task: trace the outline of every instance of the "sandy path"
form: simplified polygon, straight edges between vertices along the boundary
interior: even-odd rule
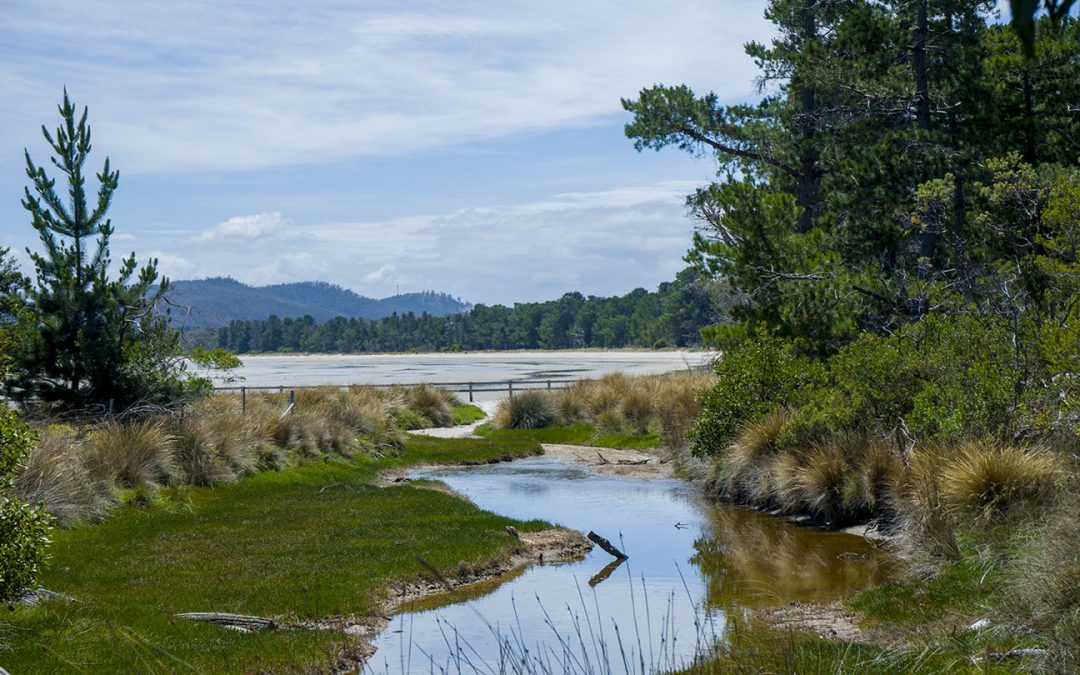
[[[496,412],[501,400],[496,400],[492,401],[480,401],[472,403],[483,410],[487,417],[472,424],[450,427],[415,430],[408,433],[439,438],[475,438],[475,429],[479,426],[489,421]]]

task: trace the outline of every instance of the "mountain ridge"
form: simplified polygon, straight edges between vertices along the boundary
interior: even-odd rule
[[[256,286],[250,286],[230,277],[214,277],[205,279],[171,281],[168,295],[171,324],[182,330],[195,330],[221,327],[233,320],[261,320],[272,316],[298,318],[308,315],[320,323],[337,317],[379,319],[398,313],[430,314],[434,316],[445,316],[467,311],[472,305],[445,293],[430,291],[400,294],[380,299],[371,298],[334,284],[321,281],[312,281]]]

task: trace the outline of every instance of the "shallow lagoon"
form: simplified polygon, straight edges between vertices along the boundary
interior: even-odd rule
[[[739,507],[705,503],[691,485],[672,479],[631,480],[594,474],[587,467],[567,464],[549,456],[510,463],[468,468],[445,468],[414,472],[414,477],[440,479],[484,508],[519,519],[541,518],[585,532],[593,529],[630,554],[630,560],[611,570],[612,557],[598,548],[579,562],[536,566],[503,579],[408,606],[376,640],[377,652],[367,664],[366,672],[521,672],[512,665],[526,652],[534,665],[521,671],[607,672],[601,661],[608,661],[615,672],[652,672],[673,669],[745,618],[750,608],[796,601],[828,602],[881,583],[889,577],[890,558],[861,537],[804,527]]]

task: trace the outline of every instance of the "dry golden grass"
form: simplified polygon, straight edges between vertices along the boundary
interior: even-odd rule
[[[153,421],[140,421],[132,423],[109,422],[89,434],[86,463],[88,474],[93,480],[104,480],[125,488],[131,488],[148,493],[152,492],[158,484],[169,484],[178,476],[175,452],[175,438],[167,432],[161,423]]]
[[[253,411],[250,416],[243,414],[235,397],[220,396],[204,399],[189,407],[182,418],[172,419],[172,433],[176,440],[176,461],[185,482],[200,485],[209,485],[232,482],[259,469],[264,464],[260,448],[271,444],[272,439],[263,419]]]
[[[1053,494],[1061,473],[1061,466],[1055,457],[1040,448],[1022,448],[1012,445],[1001,445],[992,441],[968,441],[958,446],[943,467],[941,476],[942,492],[946,504],[959,514],[982,521],[989,521],[1004,515],[1011,510],[1045,501]]]
[[[644,435],[650,431],[658,432],[665,444],[671,448],[680,448],[685,445],[688,432],[700,412],[699,392],[715,383],[715,375],[690,371],[657,376],[629,377],[621,373],[612,373],[595,380],[580,381],[552,395],[561,419],[566,422],[582,421],[592,424],[606,432]]]
[[[1021,554],[1014,560],[1012,576],[1004,618],[1025,632],[1033,632],[1043,638],[1051,648],[1047,665],[1050,672],[1080,672],[1080,517],[1080,495],[1074,488],[1063,492],[1041,526],[1031,529],[1025,538]]]
[[[58,525],[67,526],[82,521],[96,522],[104,519],[116,502],[112,482],[99,475],[92,474],[87,467],[87,450],[85,441],[74,427],[63,425],[50,425],[40,431],[37,441],[25,460],[21,469],[14,479],[14,493],[30,504],[43,503],[47,511],[56,518]]]
[[[447,427],[453,425],[453,416],[452,411],[457,399],[449,392],[444,389],[433,387],[429,385],[423,384],[407,389],[407,402],[410,409],[430,421],[436,427]]]
[[[559,421],[559,408],[550,392],[535,390],[522,392],[501,402],[494,418],[495,425],[504,429],[536,429],[549,426]]]

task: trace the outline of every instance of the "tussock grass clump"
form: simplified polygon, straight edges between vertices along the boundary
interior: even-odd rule
[[[271,443],[271,438],[260,415],[252,411],[252,416],[243,415],[235,398],[223,396],[204,399],[190,407],[182,418],[174,419],[173,434],[176,440],[176,461],[184,480],[190,484],[209,485],[234,482],[243,476],[253,473],[263,464],[264,456],[259,449]]]
[[[162,424],[154,421],[142,421],[130,423],[109,422],[89,434],[86,464],[88,475],[92,480],[103,480],[121,487],[134,489],[143,493],[153,493],[158,484],[171,484],[178,475],[175,451],[175,438],[165,430]]]
[[[1035,505],[1046,500],[1053,492],[1060,474],[1060,466],[1056,459],[1045,451],[1035,448],[1021,448],[1011,445],[999,445],[990,441],[970,441],[961,444],[943,467],[941,476],[943,497],[947,505],[959,513],[983,521],[989,521],[1025,505]]]
[[[25,459],[22,469],[15,478],[13,486],[15,495],[30,504],[42,503],[60,526],[68,526],[81,521],[97,522],[103,520],[116,503],[112,482],[99,475],[91,473],[87,466],[87,450],[85,441],[74,427],[63,425],[51,425],[42,429],[34,446]]]
[[[544,391],[525,391],[501,402],[495,417],[495,425],[504,429],[536,429],[549,426],[559,421],[559,409],[551,395]]]
[[[925,567],[932,567],[933,561],[941,559],[956,560],[960,559],[960,548],[956,536],[955,520],[951,517],[943,495],[941,477],[946,458],[940,448],[929,448],[914,452],[897,478],[893,493],[899,520],[899,529],[904,533],[905,555]]]
[[[453,425],[453,408],[457,401],[455,397],[447,390],[424,384],[411,387],[407,390],[407,404],[410,409],[428,420],[436,427],[447,427]]]
[[[682,372],[658,376],[629,377],[621,373],[608,374],[597,380],[579,381],[553,395],[562,419],[568,422],[581,421],[590,423],[606,432],[642,435],[657,431],[667,447],[678,448],[685,446],[687,434],[701,410],[699,393],[716,382],[712,373]]]
[[[728,447],[720,462],[724,465],[724,480],[716,486],[721,492],[741,500],[760,505],[765,505],[774,500],[769,493],[769,461],[776,450],[775,441],[788,418],[787,412],[783,408],[779,408],[768,415],[744,424],[741,432],[734,442]]]

